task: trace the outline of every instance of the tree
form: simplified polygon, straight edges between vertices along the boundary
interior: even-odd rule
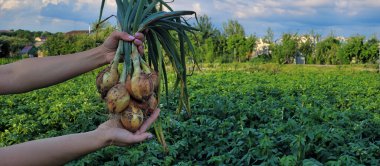
[[[44,52],[46,52],[46,55],[51,56],[57,55],[61,55],[66,53],[68,52],[66,49],[67,41],[66,41],[63,33],[58,33],[55,35],[50,37],[41,47]]]
[[[215,43],[217,43],[212,39],[214,38],[207,38],[204,42],[203,46],[204,50],[204,54],[201,55],[204,55],[204,60],[207,62],[213,63],[216,59],[215,48],[216,48],[214,44]]]
[[[211,37],[214,37],[220,34],[219,30],[216,29],[212,23],[210,17],[206,15],[200,16],[198,24],[195,26],[198,30],[199,28],[199,33],[202,40],[201,41],[201,42]]]
[[[313,63],[314,56],[315,58],[316,46],[319,41],[320,43],[321,38],[321,34],[316,33],[314,30],[311,30],[310,34],[309,35],[310,39],[311,38],[312,45],[311,49],[311,53],[308,57],[308,55],[306,55],[306,62],[310,64],[316,63],[314,61]]]
[[[34,40],[34,36],[32,32],[26,30],[22,30],[20,29],[14,32],[16,38],[17,37],[22,39],[26,39],[30,42],[33,42]]]
[[[298,40],[297,35],[287,34],[283,34],[282,37],[282,42],[279,44],[273,46],[273,56],[274,60],[281,64],[288,64],[293,63],[294,56],[297,51],[298,44]]]
[[[264,42],[269,43],[273,43],[274,39],[274,34],[273,30],[269,27],[266,32],[266,35],[264,37]]]
[[[317,43],[314,57],[313,58],[313,63],[320,64],[341,64],[346,61],[346,58],[344,57],[339,57],[338,55],[338,51],[340,47],[340,42],[333,36],[329,36],[329,37],[322,41],[318,43]]]
[[[4,41],[0,40],[0,58],[6,57],[9,56],[10,50],[10,46],[8,41]]]
[[[306,58],[306,61],[310,62],[309,59],[312,59],[312,55],[314,50],[315,45],[313,40],[315,39],[311,36],[313,35],[305,35],[303,36],[306,40],[301,42],[301,41],[299,42],[298,47],[299,52],[303,54],[302,55]]]
[[[21,49],[27,45],[30,45],[31,43],[28,39],[16,37],[14,36],[0,36],[0,41],[3,43],[8,43],[9,45],[9,55],[12,55],[10,56],[17,54]]]
[[[249,60],[250,56],[254,51],[254,49],[256,45],[257,37],[256,35],[251,35],[247,38],[246,38],[243,50],[244,53],[245,51],[246,59]]]
[[[345,52],[346,56],[348,56],[351,61],[354,57],[356,62],[356,63],[363,62],[363,59],[361,57],[361,52],[363,47],[363,43],[365,38],[366,37],[362,36],[356,35],[358,36],[353,36],[349,38],[346,45],[345,46]]]
[[[361,59],[363,63],[376,63],[376,61],[378,58],[378,46],[379,40],[374,36],[366,42],[364,44],[362,48],[362,49],[359,60],[360,59]]]
[[[230,58],[228,59],[234,59],[232,60],[241,62],[242,52],[241,47],[244,43],[244,36],[242,36],[238,34],[236,34],[229,36],[227,39],[227,50],[229,54]]]
[[[244,51],[245,37],[245,32],[243,26],[236,20],[228,20],[228,22],[227,23],[223,23],[223,33],[226,38],[227,46],[225,49],[224,56],[224,62],[240,61],[247,55]]]
[[[223,23],[223,34],[228,37],[233,36],[231,35],[236,35],[245,36],[245,31],[242,25],[236,20],[228,20],[228,22],[227,23]]]
[[[198,57],[199,60],[204,61],[210,62],[214,62],[217,57],[216,52],[216,43],[218,39],[218,36],[220,36],[220,31],[215,28],[214,27],[211,21],[211,18],[206,15],[204,15],[199,18],[199,22],[195,26],[195,27],[200,30],[198,31],[193,39],[195,45],[198,45],[198,47],[195,47],[196,55],[205,55],[203,56]]]
[[[216,59],[218,62],[227,63],[232,61],[230,57],[230,55],[227,51],[228,44],[227,43],[227,38],[225,36],[221,35],[216,38],[217,39],[215,45],[216,46],[215,49],[216,50],[215,53]]]

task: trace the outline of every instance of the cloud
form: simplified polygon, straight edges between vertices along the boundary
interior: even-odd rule
[[[358,30],[358,33],[380,33],[380,30],[371,27],[380,27],[380,0],[214,0],[206,4],[212,5],[204,8],[203,13],[210,16],[217,27],[221,28],[222,23],[230,19],[236,19],[243,25],[248,33],[256,33],[264,35],[266,29],[270,27],[279,34],[286,32],[307,32],[311,30],[317,30],[324,34],[328,34],[331,31],[336,31],[342,33],[341,35],[348,35],[352,34],[354,30]],[[176,0],[176,3],[185,3],[184,0]],[[370,32],[366,31],[369,28]],[[205,3],[200,4],[205,5]]]
[[[59,2],[58,4],[54,4],[50,3],[41,9],[41,16],[59,19],[86,22],[92,22],[96,20],[96,9],[91,6],[84,5],[80,5],[80,6],[75,3],[69,3]]]
[[[169,4],[176,10],[192,10],[196,11],[198,16],[205,14],[211,17],[212,21],[217,28],[221,29],[223,23],[230,19],[235,19],[239,21],[246,30],[247,34],[257,33],[259,35],[264,35],[267,28],[271,27],[275,33],[280,34],[286,32],[307,32],[313,29],[322,33],[327,34],[331,31],[335,31],[341,35],[349,35],[355,32],[372,34],[376,33],[380,34],[380,29],[375,29],[380,27],[380,0],[206,0],[176,0]],[[100,1],[88,0],[0,0],[0,29],[14,29],[19,28],[36,30],[45,29],[53,32],[60,31],[67,31],[75,29],[87,29],[89,23],[93,22],[98,19],[100,5]],[[107,0],[104,11],[103,18],[116,13],[116,4],[114,0]]]
[[[193,7],[193,11],[195,11],[197,13],[201,13],[202,11],[201,4],[199,3],[195,3],[191,6]]]
[[[44,0],[45,2],[44,7],[41,8],[41,16],[59,19],[77,21],[89,23],[96,21],[98,18],[100,10],[101,2],[99,1],[95,3],[93,0],[79,0],[75,1],[59,0]],[[109,17],[108,16],[116,13],[116,7],[115,3],[107,3],[110,1],[107,1],[105,8],[103,11],[103,16]]]
[[[62,31],[63,32],[80,29],[88,29],[89,24],[97,20],[99,15],[100,1],[95,3],[91,0],[36,0],[0,0],[0,29],[25,29],[38,31],[43,30],[54,32]],[[116,4],[112,1],[107,1],[103,16],[107,17],[115,12]]]
[[[22,6],[27,4],[27,2],[20,0],[0,0],[0,7],[1,11],[7,11],[15,9],[22,7]]]

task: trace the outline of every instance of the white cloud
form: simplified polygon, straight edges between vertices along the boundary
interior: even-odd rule
[[[294,4],[294,6],[305,8],[312,8],[324,6],[328,5],[332,2],[334,1],[328,0],[298,0],[293,3]],[[288,3],[288,5],[291,5],[292,3]]]
[[[12,10],[16,9],[21,8],[29,3],[27,2],[29,1],[15,0],[3,0],[1,1],[0,2],[0,9],[3,10]]]
[[[195,3],[191,6],[193,7],[193,11],[195,11],[197,13],[201,13],[202,11],[201,4],[199,3]]]
[[[211,17],[214,24],[218,28],[229,19],[237,19],[245,28],[248,33],[264,33],[268,27],[272,27],[274,31],[280,33],[294,31],[306,31],[312,29],[319,29],[329,31],[329,29],[337,29],[342,33],[350,33],[356,29],[360,33],[365,32],[372,33],[376,32],[380,35],[380,31],[370,27],[380,27],[379,11],[380,7],[380,0],[211,0],[175,0],[174,3],[170,3],[174,10],[193,10],[197,12],[199,16],[205,14]],[[87,29],[88,23],[97,20],[101,1],[97,0],[0,0],[0,29],[16,29],[20,28],[25,29],[56,31],[67,31],[75,29]],[[112,14],[116,14],[116,5],[115,0],[106,0],[106,4],[103,15],[103,18],[107,17]],[[356,27],[354,30],[347,27]]]
[[[68,0],[42,0],[42,4],[45,6],[49,4],[53,4],[56,5],[63,2],[64,3],[68,3]]]

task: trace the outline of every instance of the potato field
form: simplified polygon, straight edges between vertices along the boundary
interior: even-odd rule
[[[380,161],[380,74],[362,67],[346,66],[306,66],[244,63],[236,65],[201,65],[201,71],[196,71],[188,79],[188,87],[192,117],[187,117],[184,111],[176,112],[178,103],[178,92],[169,83],[169,94],[161,93],[161,122],[169,152],[164,152],[160,143],[155,139],[128,147],[111,146],[89,154],[67,164],[68,165],[285,165],[378,165]],[[108,119],[108,114],[105,103],[100,99],[95,83],[99,69],[57,85],[23,94],[0,96],[0,147],[37,139],[89,131]],[[169,75],[169,79],[173,80],[175,75]],[[149,131],[154,133],[153,128]]]

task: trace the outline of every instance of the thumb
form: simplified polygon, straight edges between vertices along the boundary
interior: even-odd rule
[[[114,31],[112,35],[116,36],[114,37],[120,40],[128,41],[130,42],[134,40],[135,38],[135,37],[127,33],[119,31]]]
[[[136,134],[132,135],[130,138],[131,143],[136,143],[144,141],[148,139],[152,139],[153,137],[154,136],[150,133],[148,133],[144,132],[146,133]]]

